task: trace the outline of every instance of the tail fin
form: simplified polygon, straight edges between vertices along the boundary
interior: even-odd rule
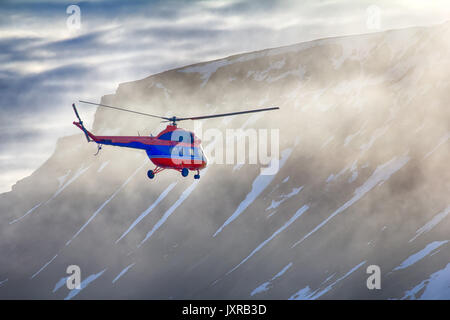
[[[73,109],[77,118],[78,118],[79,122],[73,122],[73,124],[80,128],[85,134],[87,141],[90,142],[95,138],[89,131],[87,131],[83,124],[83,122],[80,117],[77,111],[75,104],[72,104]],[[92,137],[92,140],[91,139]]]

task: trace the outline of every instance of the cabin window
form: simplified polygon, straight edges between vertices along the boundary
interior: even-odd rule
[[[187,131],[181,130],[175,130],[177,131],[173,131],[172,140],[173,141],[188,143],[193,143],[193,134]]]

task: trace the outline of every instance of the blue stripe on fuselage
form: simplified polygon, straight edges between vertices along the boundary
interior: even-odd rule
[[[147,146],[146,151],[149,158],[169,158],[178,159],[193,160],[197,160],[201,161],[203,160],[200,149],[197,147],[185,147],[177,146],[155,145],[150,145],[152,146]],[[194,156],[190,154],[192,148],[194,152]],[[182,148],[182,154],[179,153]]]
[[[115,146],[132,148],[139,149],[148,149],[149,145],[141,142],[135,142],[137,141],[126,143],[121,143],[113,142],[110,140],[104,139],[97,142],[98,143],[104,145],[110,145]]]
[[[146,150],[147,155],[151,158],[171,158],[175,159],[196,160],[204,161],[200,148],[196,147],[175,146],[163,145],[150,145],[135,141],[127,143],[123,143],[113,142],[107,139],[104,139],[96,142],[103,145],[108,145]],[[191,155],[191,149],[193,149],[193,155]],[[181,149],[183,151],[180,153]]]

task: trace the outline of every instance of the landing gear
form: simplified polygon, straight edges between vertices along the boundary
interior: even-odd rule
[[[100,144],[97,145],[98,150],[97,151],[94,155],[95,156],[97,156],[102,149],[102,145]]]
[[[147,173],[147,175],[149,179],[153,179],[157,173],[158,173],[164,170],[164,168],[157,167],[153,170],[149,170]]]
[[[156,168],[147,172],[147,175],[149,179],[154,179],[157,174],[162,171],[166,169],[167,168],[162,168],[157,166]],[[187,168],[178,168],[174,170],[176,170],[180,172],[183,177],[187,177],[189,174],[189,169]],[[193,178],[197,180],[200,179],[200,174],[199,170],[196,170],[196,173]]]

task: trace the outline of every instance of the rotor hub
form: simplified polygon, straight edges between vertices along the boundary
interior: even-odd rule
[[[177,118],[178,117],[174,116],[170,118],[169,117],[169,121],[173,124],[171,125],[176,126]]]

